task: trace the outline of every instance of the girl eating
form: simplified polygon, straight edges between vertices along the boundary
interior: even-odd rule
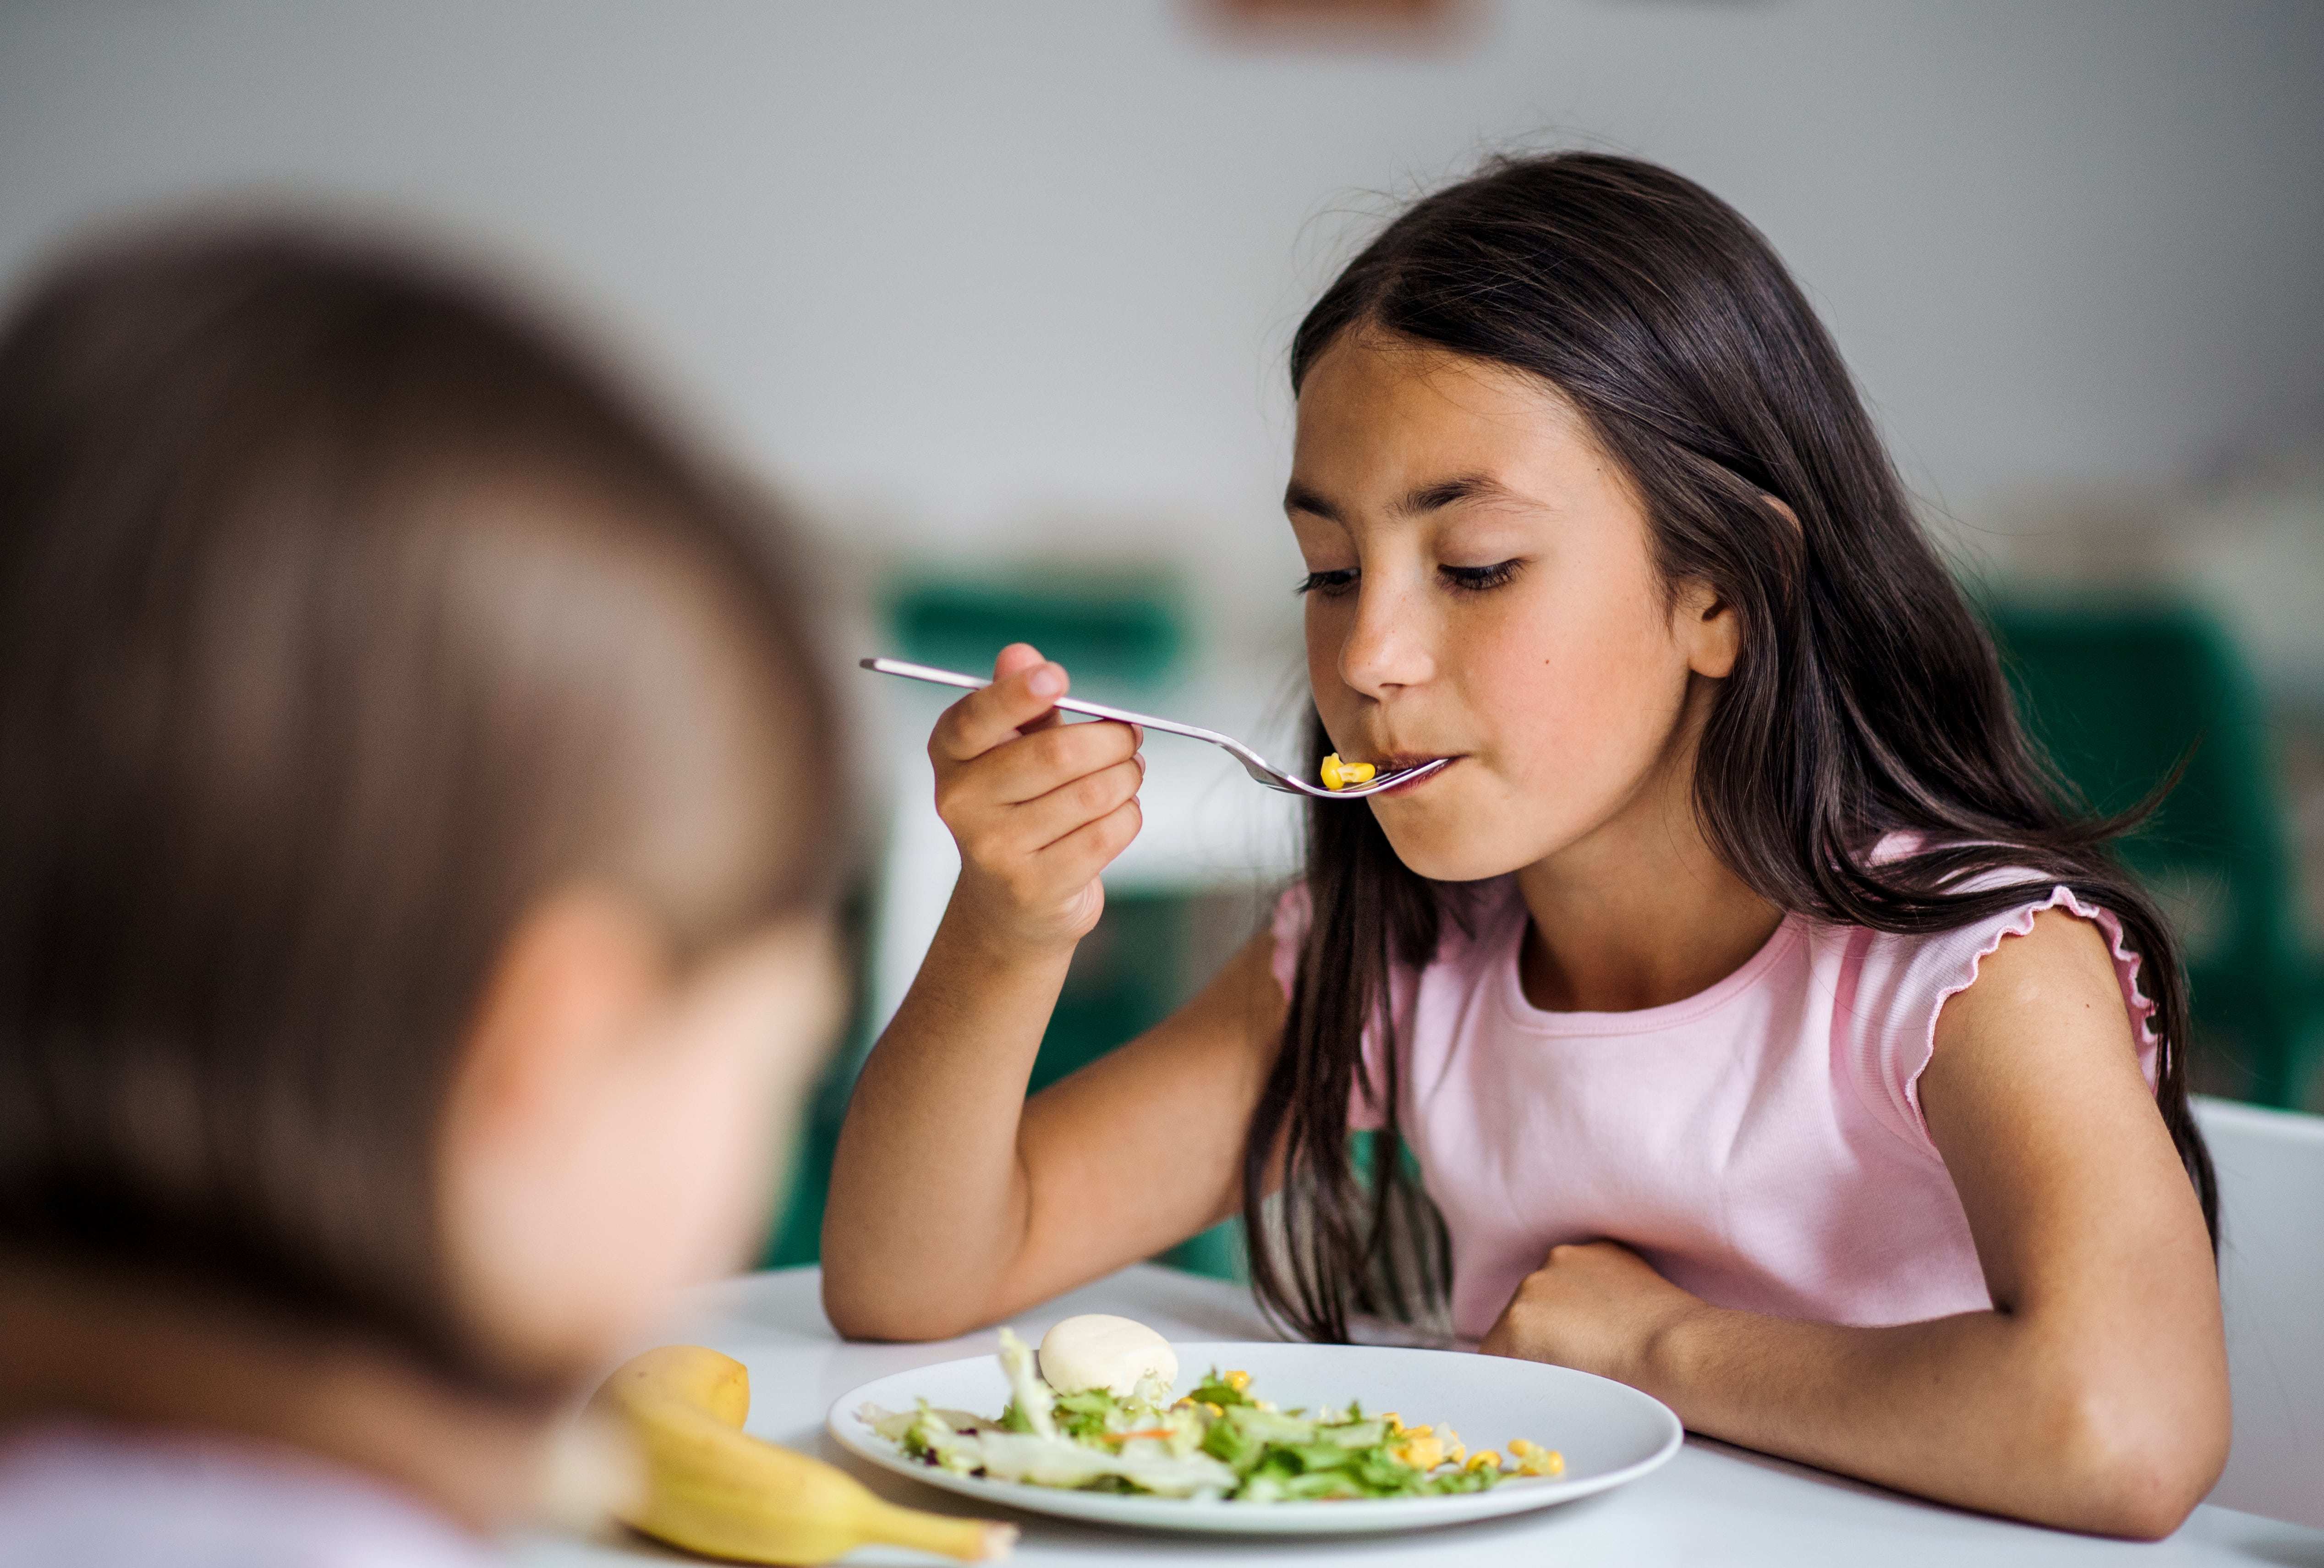
[[[1348,266],[1300,325],[1290,357],[1299,413],[1286,506],[1302,558],[1313,761],[1448,766],[1364,802],[1309,801],[1305,879],[1202,994],[1139,1039],[1028,1102],[1027,1076],[1074,947],[1101,912],[1100,872],[1139,830],[1139,736],[1120,724],[1056,723],[1067,672],[1020,645],[932,733],[937,803],[964,857],[955,893],[918,978],[863,1071],[842,1141],[825,1237],[826,1306],[845,1333],[923,1339],[992,1322],[1241,1213],[1260,1302],[1303,1335],[1343,1340],[1355,1313],[1437,1318],[1484,1351],[1602,1372],[1656,1394],[1693,1430],[1966,1506],[2086,1530],[2153,1537],[2176,1528],[2223,1465],[2229,1416],[2207,1160],[2185,1102],[2186,1001],[2171,934],[2106,846],[2123,826],[2077,814],[2018,729],[1991,645],[1928,542],[1832,342],[1766,241],[1729,206],[1664,169],[1603,155],[1506,160],[1413,206]]]

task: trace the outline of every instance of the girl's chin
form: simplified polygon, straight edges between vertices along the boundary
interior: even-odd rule
[[[1413,872],[1434,881],[1461,882],[1480,881],[1512,872],[1531,862],[1531,857],[1512,858],[1508,846],[1518,841],[1517,835],[1478,831],[1473,823],[1457,813],[1430,816],[1434,820],[1394,820],[1384,811],[1380,815],[1383,829],[1399,860]]]
[[[1509,863],[1499,859],[1488,861],[1455,855],[1438,857],[1406,853],[1399,848],[1398,858],[1416,873],[1433,881],[1457,883],[1479,881],[1512,873],[1527,862]]]

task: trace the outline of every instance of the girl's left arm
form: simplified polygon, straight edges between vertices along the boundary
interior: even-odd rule
[[[2028,935],[2006,939],[1939,1014],[1934,1053],[1919,1083],[1923,1112],[1961,1199],[1994,1304],[1991,1310],[1894,1327],[1847,1328],[1712,1307],[1665,1280],[1632,1252],[1609,1242],[1561,1248],[1523,1286],[1482,1348],[1613,1375],[1663,1397],[1692,1430],[1956,1504],[2067,1527],[2141,1538],[2169,1535],[2209,1490],[2226,1461],[2230,1426],[2226,1356],[2215,1268],[2198,1203],[2143,1077],[2110,957],[2097,927],[2063,911],[2043,911]]]

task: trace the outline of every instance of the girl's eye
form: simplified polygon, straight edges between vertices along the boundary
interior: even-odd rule
[[[1525,563],[1519,559],[1511,559],[1489,566],[1479,567],[1439,566],[1439,572],[1449,586],[1462,592],[1482,592],[1503,586],[1514,577]]]
[[[1295,592],[1301,595],[1319,594],[1328,596],[1335,596],[1350,590],[1357,580],[1358,571],[1353,568],[1311,572],[1300,581]]]

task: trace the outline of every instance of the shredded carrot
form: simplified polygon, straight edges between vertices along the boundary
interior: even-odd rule
[[[1102,1434],[1107,1441],[1120,1443],[1134,1438],[1148,1438],[1166,1439],[1173,1435],[1172,1429],[1166,1427]]]

